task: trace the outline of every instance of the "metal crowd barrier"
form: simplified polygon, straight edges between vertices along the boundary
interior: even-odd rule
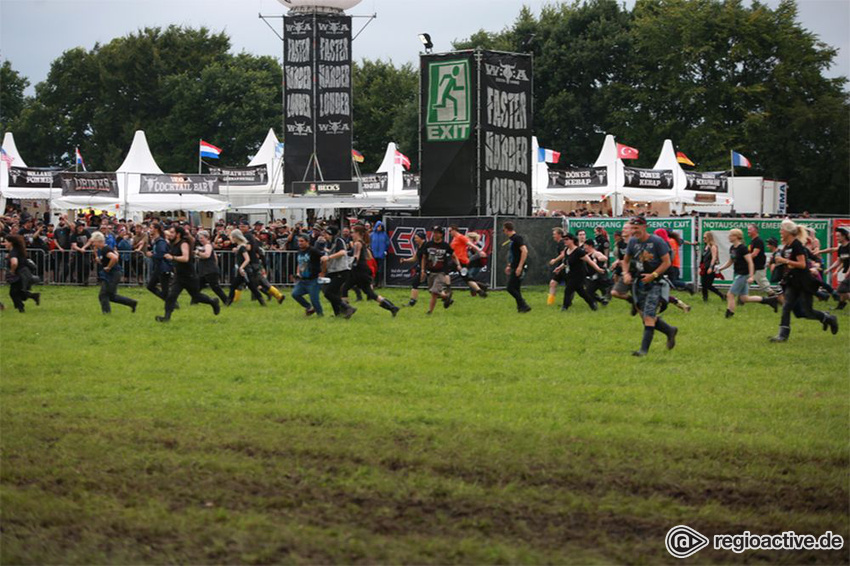
[[[27,250],[28,257],[36,266],[36,273],[44,285],[97,285],[97,264],[93,261],[93,251],[54,250],[49,252],[42,249],[32,248]],[[274,250],[265,252],[266,276],[272,285],[279,286],[295,285],[294,276],[296,272],[296,252],[287,250]],[[144,286],[148,280],[151,268],[151,260],[140,252],[117,250],[123,274],[122,285],[133,286]],[[216,250],[221,284],[229,285],[234,275],[236,259],[234,254],[227,250]],[[8,250],[0,247],[0,284],[5,283],[6,275]]]

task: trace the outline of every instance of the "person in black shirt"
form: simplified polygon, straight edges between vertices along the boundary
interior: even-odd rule
[[[766,265],[767,259],[765,251],[765,245],[763,241],[759,236],[758,227],[754,224],[749,224],[747,228],[749,239],[750,237],[749,252],[752,258],[754,268],[753,279],[759,290],[771,296],[775,294],[766,275]]]
[[[216,252],[213,248],[209,232],[201,229],[198,233],[199,246],[196,252],[197,257],[198,275],[201,289],[208,285],[220,300],[222,304],[228,305],[228,297],[224,292],[220,284],[220,274]]]
[[[373,258],[370,246],[370,234],[363,225],[355,225],[352,231],[352,263],[348,281],[344,287],[343,294],[347,296],[348,289],[358,289],[366,295],[368,300],[375,301],[382,308],[389,311],[394,318],[398,313],[400,308],[396,306],[388,299],[378,294],[374,290],[373,271],[369,264]]]
[[[708,302],[708,293],[712,292],[722,299],[726,298],[713,284],[716,277],[716,269],[718,265],[718,249],[715,241],[713,232],[708,231],[703,236],[703,241],[704,245],[700,261],[699,271],[700,275],[700,287],[704,302]]]
[[[444,241],[444,229],[440,226],[433,226],[432,231],[432,240],[424,244],[419,250],[420,268],[420,281],[425,282],[427,276],[427,285],[431,295],[428,312],[429,316],[434,310],[438,298],[442,300],[444,308],[448,308],[453,304],[450,273],[455,265],[459,271],[460,265],[450,245]]]
[[[556,266],[551,269],[549,285],[549,293],[547,297],[547,305],[554,305],[558,285],[566,280],[566,272],[563,268],[563,264],[566,245],[564,229],[555,227],[552,231],[552,238],[555,243],[557,255],[548,262],[549,266]]]
[[[328,254],[322,257],[325,272],[330,281],[324,288],[324,296],[331,304],[335,315],[348,319],[356,312],[355,308],[343,302],[342,297],[342,288],[349,279],[351,259],[348,255],[346,243],[338,234],[338,230],[334,226],[329,226],[324,229],[328,244]]]
[[[69,275],[70,253],[72,238],[72,231],[68,223],[66,214],[62,214],[59,218],[58,225],[53,233],[53,237],[56,248],[52,253],[54,274],[54,278],[58,281],[63,282],[68,282]]]
[[[256,265],[252,263],[249,240],[240,230],[235,229],[230,232],[229,238],[234,247],[233,252],[234,262],[234,274],[231,281],[227,304],[231,304],[238,301],[241,296],[243,286],[248,286],[253,299],[258,301],[261,306],[266,306],[266,303],[257,286],[257,278],[252,275]]]
[[[577,237],[569,233],[564,236],[565,250],[563,261],[556,269],[557,273],[563,272],[565,279],[565,289],[561,311],[567,311],[572,304],[573,298],[576,292],[588,305],[593,310],[599,310],[596,302],[585,286],[585,279],[587,275],[586,266],[590,266],[593,271],[597,272],[602,271],[586,252],[584,248],[577,245]],[[591,241],[586,240],[585,244]]]
[[[95,255],[95,261],[98,266],[98,278],[100,285],[99,300],[103,314],[111,314],[111,303],[121,304],[130,307],[133,313],[136,313],[137,301],[117,294],[117,289],[123,275],[118,253],[110,246],[106,244],[105,234],[96,231],[91,235],[90,243]]]
[[[823,250],[819,253],[828,253],[837,252],[837,258],[824,273],[825,277],[834,269],[840,281],[836,291],[838,295],[839,303],[836,309],[841,310],[845,307],[847,302],[850,297],[850,229],[843,227],[836,228],[836,237],[839,245],[834,247]]]
[[[89,236],[84,223],[78,221],[75,225],[75,230],[72,236],[71,247],[73,251],[71,262],[72,270],[75,276],[76,282],[85,286],[89,285],[90,261],[88,241]]]
[[[760,303],[773,308],[776,313],[779,306],[776,297],[749,296],[749,284],[754,281],[754,263],[747,247],[743,242],[743,232],[739,229],[733,229],[729,232],[730,248],[730,257],[725,264],[717,269],[717,273],[721,273],[726,268],[734,264],[734,276],[733,283],[727,293],[727,305],[726,318],[730,318],[735,314],[736,301],[741,304],[752,302]]]
[[[220,304],[217,298],[213,299],[200,292],[199,283],[194,264],[194,241],[183,226],[172,225],[165,233],[171,245],[170,253],[165,255],[165,259],[173,262],[175,275],[171,283],[165,302],[165,315],[156,317],[157,322],[168,322],[175,307],[178,298],[184,289],[189,293],[195,303],[209,304],[212,308],[214,315],[218,315],[220,311]]]
[[[614,284],[611,291],[611,296],[632,303],[633,307],[633,314],[636,314],[631,295],[631,286],[626,284],[623,277],[624,273],[630,270],[630,266],[624,264],[624,260],[631,235],[631,225],[627,223],[623,225],[622,230],[614,233],[615,241],[615,248],[614,246],[615,260],[612,269]]]
[[[505,269],[505,272],[508,277],[507,290],[516,301],[517,309],[518,313],[526,313],[532,309],[523,298],[521,290],[522,278],[523,278],[527,267],[526,263],[528,256],[528,249],[524,241],[523,237],[515,232],[513,223],[509,221],[503,224],[503,233],[508,239],[508,265]]]
[[[671,265],[670,249],[666,241],[647,232],[647,220],[642,217],[635,217],[630,220],[632,236],[629,242],[623,262],[623,279],[626,284],[633,284],[632,293],[635,305],[642,314],[644,329],[640,350],[632,352],[634,356],[642,357],[648,353],[655,331],[663,333],[667,338],[667,348],[672,349],[675,345],[678,328],[668,325],[657,313],[662,300],[663,286],[661,279]],[[631,265],[634,260],[634,277],[632,274]]]
[[[416,305],[419,296],[421,264],[421,258],[419,251],[426,242],[425,235],[420,232],[415,232],[412,237],[412,241],[414,246],[413,254],[411,257],[399,260],[401,264],[414,264],[410,272],[412,277],[410,298],[407,306],[412,307]]]
[[[151,242],[150,246],[150,250],[146,252],[146,256],[150,258],[150,272],[146,286],[147,290],[164,301],[167,295],[173,273],[173,267],[171,261],[164,258],[168,254],[170,247],[164,236],[164,230],[162,226],[159,222],[153,222],[150,229]]]
[[[607,272],[609,256],[603,253],[596,248],[596,239],[589,239],[585,241],[584,248],[588,258],[594,262],[599,270],[587,269],[590,265],[589,263],[586,267],[587,275],[585,285],[588,294],[597,302],[605,306],[610,302],[610,295],[613,283]],[[602,293],[601,297],[596,295],[598,290]]]
[[[310,245],[309,235],[300,234],[297,241],[299,248],[296,258],[297,263],[296,284],[291,295],[294,300],[305,309],[306,317],[315,314],[319,317],[323,316],[323,311],[320,299],[320,289],[318,281],[322,268],[322,252]],[[310,304],[304,299],[304,295],[310,295]]]
[[[32,273],[27,259],[27,255],[24,238],[19,235],[10,235],[5,238],[4,244],[8,251],[6,280],[10,285],[9,294],[15,308],[21,313],[25,312],[24,302],[29,299],[40,305],[40,293],[33,293],[29,291],[32,280]]]
[[[784,247],[780,256],[776,258],[776,263],[782,266],[784,270],[782,285],[784,293],[784,301],[778,334],[769,339],[773,342],[786,342],[790,335],[790,315],[797,307],[804,318],[821,321],[824,330],[830,329],[834,335],[838,333],[838,321],[836,316],[812,309],[812,295],[817,289],[817,283],[809,271],[804,243],[807,236],[805,228],[786,218],[781,224],[780,233]]]

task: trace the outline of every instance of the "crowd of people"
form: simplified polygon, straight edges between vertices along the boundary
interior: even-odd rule
[[[113,302],[136,311],[137,301],[118,295],[118,286],[125,276],[146,274],[145,287],[165,304],[158,322],[170,321],[184,290],[194,303],[209,304],[214,315],[240,299],[244,288],[261,307],[273,300],[282,303],[286,296],[268,280],[267,250],[289,250],[292,261],[292,299],[302,307],[306,316],[323,316],[322,294],[336,315],[348,319],[358,311],[349,300],[350,291],[375,303],[395,317],[401,309],[376,291],[390,241],[381,222],[358,221],[342,228],[326,223],[287,225],[286,221],[218,223],[209,231],[180,222],[164,223],[151,218],[139,223],[102,218],[88,225],[80,219],[72,224],[63,214],[54,226],[32,217],[3,217],[1,230],[6,249],[7,280],[14,308],[24,313],[26,300],[40,304],[41,295],[30,290],[41,274],[28,255],[33,249],[71,251],[58,255],[67,259],[52,263],[46,268],[68,273],[69,279],[87,284],[90,269],[96,272],[100,287],[99,300],[103,313],[110,314]],[[841,310],[850,298],[850,234],[846,228],[838,228],[838,247],[822,249],[813,230],[786,219],[781,223],[781,240],[762,240],[754,223],[747,227],[747,243],[742,230],[730,230],[729,260],[720,265],[718,247],[713,232],[704,233],[699,269],[700,288],[704,302],[712,293],[726,301],[726,318],[734,316],[739,306],[755,302],[782,312],[779,331],[772,341],[786,341],[790,335],[790,315],[818,321],[834,334],[839,330],[837,316],[813,308],[813,299],[836,299]],[[685,241],[677,232],[659,229],[649,233],[645,216],[635,216],[611,237],[601,225],[590,238],[584,229],[573,234],[556,227],[552,234],[558,254],[550,260],[549,305],[555,305],[559,285],[564,285],[561,310],[568,311],[577,293],[593,311],[615,299],[630,302],[633,316],[639,314],[645,330],[636,356],[646,356],[656,331],[665,335],[667,348],[674,348],[678,331],[660,316],[670,304],[688,312],[690,308],[675,292],[695,293],[695,287],[681,279],[681,247],[698,243]],[[426,239],[421,232],[414,235],[415,254],[402,262],[410,265],[413,282],[408,306],[416,305],[423,284],[429,295],[427,314],[432,314],[438,301],[447,309],[453,304],[452,275],[456,274],[475,296],[487,298],[489,289],[474,278],[488,260],[477,234],[435,225]],[[523,237],[509,220],[502,225],[507,247],[507,292],[515,299],[518,313],[532,311],[521,290],[530,257]],[[228,294],[221,285],[222,258],[230,257],[232,269]],[[714,286],[714,280],[732,268],[732,285],[725,294]],[[830,272],[840,273],[841,284],[834,290],[828,283]],[[821,256],[837,251],[837,261],[825,266]],[[763,295],[750,295],[750,286],[755,284]],[[216,295],[211,297],[202,292],[207,286]],[[147,270],[139,269],[136,262],[145,262]]]

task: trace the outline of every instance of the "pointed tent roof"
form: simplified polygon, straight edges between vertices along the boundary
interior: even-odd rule
[[[27,165],[22,158],[19,153],[16,146],[13,134],[12,132],[6,132],[3,139],[2,147],[6,152],[9,155],[14,158],[12,165],[18,167],[27,167]]]
[[[378,173],[388,173],[388,187],[386,195],[389,198],[393,196],[397,196],[401,194],[403,189],[403,167],[400,163],[396,163],[396,159],[397,145],[393,142],[389,142],[385,154],[383,161],[377,170]]]
[[[121,173],[156,174],[164,174],[155,161],[151,153],[144,131],[138,129],[135,134],[127,156],[116,172]]]
[[[256,154],[247,165],[250,167],[266,164],[271,165],[275,159],[276,155],[276,148],[279,142],[272,128],[270,128],[265,139],[258,150]]]

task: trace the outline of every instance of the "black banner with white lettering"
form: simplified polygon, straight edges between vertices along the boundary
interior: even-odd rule
[[[309,162],[314,150],[315,136],[315,125],[314,108],[315,98],[313,74],[315,29],[316,23],[314,15],[296,15],[284,17],[284,87],[284,138],[285,142],[284,165],[285,192],[291,192],[292,183],[303,179],[308,172],[306,179],[313,180],[312,170],[307,172]]]
[[[476,140],[473,134],[477,108],[475,60],[472,51],[443,54],[427,54],[420,57],[421,94],[420,98],[421,194],[421,214],[439,216],[449,215],[460,216],[475,214],[479,205],[476,181]]]
[[[598,187],[606,186],[607,182],[607,167],[593,167],[589,168],[581,168],[566,170],[550,170],[548,188],[560,189],[565,188],[575,188]]]
[[[388,192],[388,173],[383,172],[379,173],[363,175],[360,180],[362,191],[367,192]]]
[[[61,188],[60,171],[18,167],[9,167],[8,174],[9,187],[24,188]]]
[[[140,182],[140,194],[172,194],[183,193],[207,195],[219,195],[219,175],[204,175],[164,174],[162,175],[142,175]]]
[[[727,173],[723,172],[711,172],[703,173],[686,171],[685,174],[687,183],[686,190],[711,192],[720,193],[728,193],[728,180]]]
[[[481,152],[479,164],[484,204],[483,215],[526,216],[532,213],[531,180],[532,71],[532,59],[530,55],[500,53],[483,51],[480,58],[481,95]]]
[[[60,173],[63,196],[96,196],[112,198],[118,198],[119,194],[116,173]]]
[[[351,181],[327,181],[323,182],[317,181],[312,182],[308,181],[303,182],[299,181],[292,183],[292,194],[309,197],[314,196],[349,196],[359,194],[359,181],[353,180]],[[317,203],[317,208],[322,206]]]
[[[418,191],[420,190],[421,180],[420,175],[418,174],[403,172],[403,183],[402,188],[403,190]]]
[[[324,179],[330,181],[351,180],[352,130],[352,96],[351,73],[352,64],[351,51],[352,38],[351,27],[351,17],[343,15],[316,16],[317,33],[316,72],[316,94],[318,102],[318,115],[316,119],[316,146],[319,162]]]
[[[445,242],[451,243],[449,226],[456,225],[463,235],[473,231],[480,236],[479,246],[486,254],[481,270],[475,276],[475,280],[482,283],[490,284],[492,263],[488,260],[492,254],[494,233],[494,218],[478,217],[450,217],[436,218],[414,217],[386,217],[386,228],[390,243],[387,255],[386,278],[386,285],[407,287],[412,285],[415,263],[407,261],[415,255],[416,247],[413,236],[418,234],[427,240],[431,239],[433,226],[443,226]],[[452,276],[453,285],[465,286],[458,274]]]
[[[630,167],[624,167],[624,186],[632,188],[657,189],[673,189],[674,183],[672,170],[662,170],[642,169]]]
[[[209,167],[209,174],[217,176],[221,184],[234,186],[251,185],[265,185],[268,181],[268,166],[264,164],[257,166],[251,166],[243,168],[233,168]]]

